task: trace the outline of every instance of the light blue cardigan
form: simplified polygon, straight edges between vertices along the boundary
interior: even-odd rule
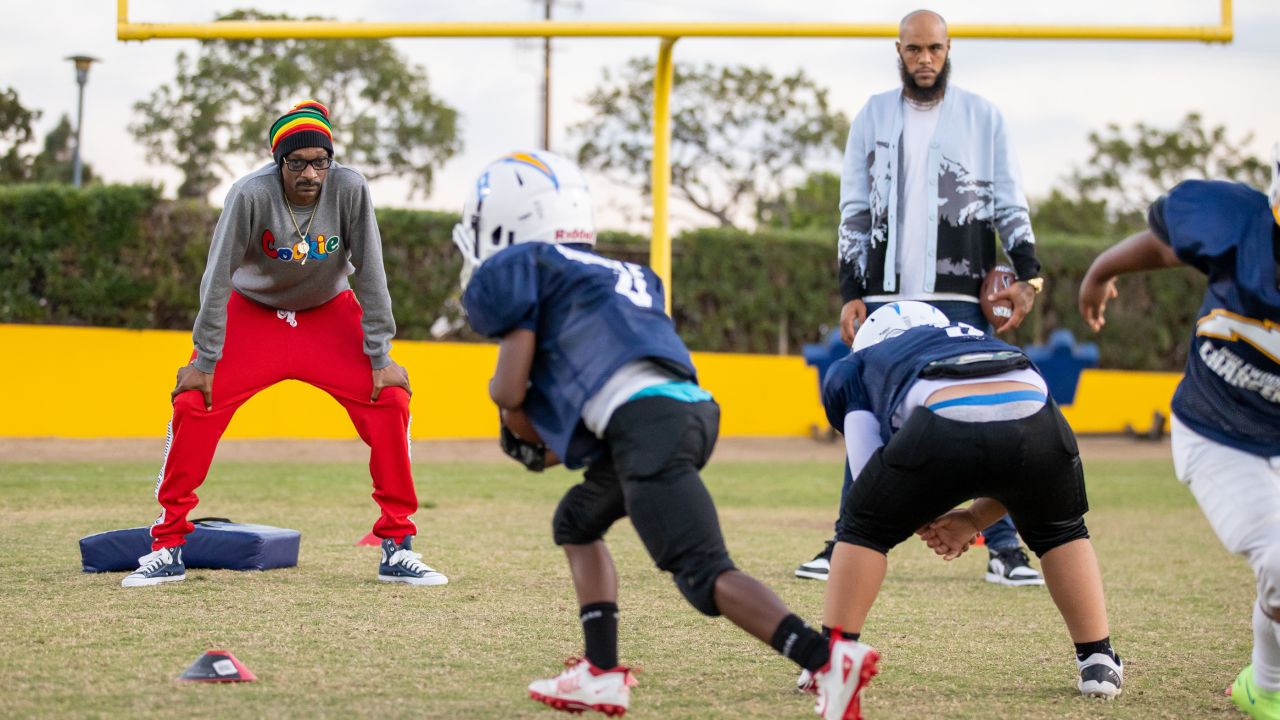
[[[925,291],[976,295],[986,271],[995,261],[994,239],[997,232],[1020,279],[1035,277],[1039,271],[1027,204],[1013,150],[1000,111],[984,98],[953,85],[948,87],[941,107],[939,121],[928,151],[929,219],[926,253],[931,266],[926,273]],[[850,130],[841,179],[839,242],[841,292],[845,301],[870,295],[891,294],[899,289],[895,266],[904,179],[901,174],[904,101],[901,88],[872,96],[854,120]]]

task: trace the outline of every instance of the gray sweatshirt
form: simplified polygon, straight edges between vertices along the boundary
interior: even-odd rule
[[[291,220],[278,165],[270,164],[238,180],[230,189],[213,235],[206,267],[200,286],[200,309],[194,325],[195,368],[212,373],[222,353],[226,327],[226,306],[232,289],[252,300],[278,310],[299,311],[319,306],[350,287],[354,290],[363,310],[364,353],[370,357],[372,370],[389,365],[389,350],[395,327],[382,256],[381,241],[367,182],[358,172],[335,163],[331,166],[317,201],[310,207],[294,208]]]

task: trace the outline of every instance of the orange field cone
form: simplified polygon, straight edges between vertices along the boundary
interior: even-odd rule
[[[255,675],[228,651],[224,650],[211,650],[206,652],[181,674],[177,680],[195,682],[245,682],[258,680]]]

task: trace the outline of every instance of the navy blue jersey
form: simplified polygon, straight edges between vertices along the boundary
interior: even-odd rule
[[[894,411],[901,402],[926,365],[936,361],[974,353],[1021,352],[1019,348],[984,334],[966,324],[954,323],[946,327],[919,326],[860,351],[848,355],[831,366],[824,380],[822,398],[825,411],[832,427],[843,433],[845,416],[850,412],[864,410],[872,412],[880,423],[881,439],[887,444],[893,432],[890,421]]]
[[[509,246],[483,263],[471,279],[463,296],[463,304],[474,331],[498,339],[517,329],[533,330],[537,338],[531,378],[523,408],[536,430],[569,468],[581,467],[601,452],[601,442],[580,422],[583,405],[625,364],[645,357],[654,360],[682,378],[697,380],[689,353],[664,310],[664,294],[661,280],[647,267],[608,259],[591,252],[553,244],[534,242]]]
[[[1177,417],[1196,432],[1222,444],[1261,456],[1280,456],[1280,292],[1275,249],[1280,238],[1266,195],[1242,184],[1214,181],[1185,181],[1154,203],[1147,215],[1152,232],[1170,245],[1180,259],[1208,275],[1208,287],[1193,334],[1185,375],[1174,396],[1173,410]]]

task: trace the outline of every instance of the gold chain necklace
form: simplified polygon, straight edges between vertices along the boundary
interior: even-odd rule
[[[308,219],[305,233],[297,223],[291,203],[286,196],[285,201],[294,229],[301,241],[306,242],[309,235],[310,228],[317,210],[315,206],[313,206],[312,212]],[[303,257],[301,264],[305,265],[310,253]]]

